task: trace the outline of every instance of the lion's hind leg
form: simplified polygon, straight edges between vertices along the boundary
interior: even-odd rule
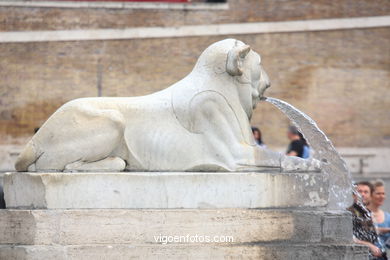
[[[57,121],[50,125],[43,128],[38,138],[39,150],[40,154],[35,163],[36,171],[120,171],[124,170],[126,162],[120,158],[126,158],[125,149],[119,149],[123,144],[124,120],[120,112],[113,110],[105,110],[81,108],[77,108],[62,114]]]
[[[78,171],[82,172],[87,171],[97,171],[104,172],[111,171],[115,172],[124,170],[126,166],[126,162],[122,159],[118,157],[108,157],[101,160],[92,162],[78,161],[68,164],[65,167],[65,171]]]

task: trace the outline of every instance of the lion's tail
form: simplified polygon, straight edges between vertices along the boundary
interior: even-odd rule
[[[23,171],[27,171],[29,166],[35,162],[37,158],[35,149],[34,148],[33,142],[34,141],[30,140],[22,152],[17,159],[15,165],[15,169],[20,172]]]

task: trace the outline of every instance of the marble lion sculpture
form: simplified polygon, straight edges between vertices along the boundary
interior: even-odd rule
[[[150,95],[137,97],[107,97],[83,98],[70,101],[58,109],[44,124],[28,143],[18,158],[15,167],[17,171],[204,171],[247,171],[251,170],[302,171],[318,171],[320,166],[318,161],[285,156],[260,147],[256,145],[251,132],[250,121],[252,113],[264,92],[270,85],[269,79],[262,67],[260,56],[244,43],[234,39],[228,39],[211,44],[200,56],[192,72],[180,81],[165,89]]]

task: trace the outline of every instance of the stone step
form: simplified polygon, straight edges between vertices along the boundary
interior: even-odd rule
[[[243,172],[157,172],[83,173],[25,173],[18,172],[4,174],[4,194],[7,208],[36,208],[49,209],[94,208],[242,208],[326,207],[328,199],[328,178],[322,173],[265,173]]]
[[[149,210],[118,209],[72,210],[7,210],[0,210],[0,244],[39,245],[50,245],[55,244],[64,245],[103,244],[111,245],[116,244],[139,245],[161,244],[167,239],[174,239],[174,236],[191,237],[199,236],[212,238],[223,236],[233,244],[266,242],[317,243],[350,243],[352,239],[352,220],[349,212],[343,211],[330,212],[301,210],[230,209],[211,209]],[[178,238],[184,240],[190,238]]]
[[[213,246],[201,244],[171,245],[148,245],[142,246],[120,245],[95,245],[49,246],[0,246],[0,259],[15,260],[39,260],[44,259],[69,260],[78,259],[89,260],[102,259],[106,260],[149,259],[248,259],[276,260],[274,259],[293,260],[368,260],[368,251],[366,247],[347,244],[330,245],[324,244],[315,244],[311,245],[297,244],[254,244],[232,245],[225,245]]]

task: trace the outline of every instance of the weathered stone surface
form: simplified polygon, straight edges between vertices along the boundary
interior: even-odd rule
[[[299,211],[283,210],[238,209],[170,210],[148,210],[112,209],[92,210],[0,210],[0,244],[39,245],[49,245],[53,244],[66,245],[105,244],[122,244],[135,245],[158,244],[155,237],[160,235],[171,236],[207,236],[211,238],[215,236],[231,236],[234,244],[261,242],[281,242],[316,243],[323,242],[348,243],[352,242],[351,218],[348,212]],[[340,219],[343,225],[331,225],[329,218]]]
[[[4,177],[4,191],[7,208],[45,208],[49,209],[60,208],[180,208],[269,208],[292,207],[322,207],[327,205],[328,195],[328,181],[326,176],[320,173],[259,173],[247,172],[235,173],[189,172],[124,172],[122,173],[7,173]]]
[[[326,213],[322,218],[322,225],[321,223],[322,231],[322,241],[327,242],[331,242],[338,243],[342,241],[351,241],[352,237],[352,220],[351,215],[347,212],[343,212],[341,215],[340,212],[333,212]]]
[[[66,256],[66,250],[64,247],[56,246],[6,246],[0,245],[0,259],[9,260],[35,260],[50,259],[63,260],[67,259]]]
[[[288,245],[282,244],[267,244],[231,245],[220,246],[200,245],[151,245],[141,246],[119,245],[109,246],[108,245],[96,245],[68,246],[0,246],[0,259],[15,260],[38,260],[45,259],[68,260],[79,259],[88,260],[103,259],[107,260],[136,259],[238,259],[252,259],[273,260],[277,259],[306,260],[312,259],[319,260],[368,260],[368,251],[366,247],[355,245],[336,245],[316,244],[308,246],[306,245],[292,244]]]
[[[113,209],[97,210],[88,210],[0,210],[0,217],[0,251],[0,258],[9,260],[64,259],[128,259],[132,258],[153,259],[269,259],[324,259],[356,260],[367,259],[367,247],[351,246],[351,230],[331,243],[329,239],[336,231],[331,232],[330,229],[339,229],[339,225],[331,226],[329,219],[333,217],[352,221],[348,212],[331,212],[296,210],[222,209],[186,210],[135,210]],[[233,242],[223,243],[193,243],[189,242],[164,244],[156,241],[154,236],[187,236],[229,236],[233,238]]]

